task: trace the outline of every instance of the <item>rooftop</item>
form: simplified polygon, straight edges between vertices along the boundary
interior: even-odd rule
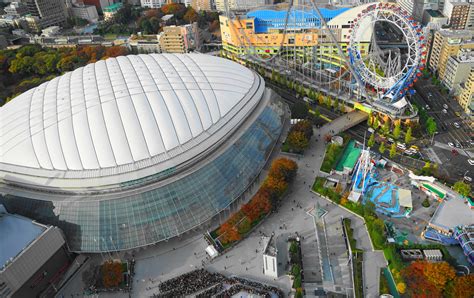
[[[360,154],[362,150],[361,149],[356,147],[355,145],[355,141],[351,139],[348,144],[344,150],[343,154],[340,159],[337,165],[336,166],[336,170],[339,171],[343,171],[345,167],[346,168],[353,169],[355,165],[359,158]]]
[[[429,9],[425,11],[432,17],[444,17],[444,15],[440,12],[437,10],[435,10]]]
[[[463,199],[454,198],[441,203],[438,207],[430,222],[431,225],[438,226],[447,229],[452,229],[459,225],[471,225],[474,220],[474,209],[470,209]]]
[[[264,241],[268,241],[266,244],[264,254],[267,255],[272,256],[276,256],[278,251],[276,247],[274,236],[272,234],[272,236],[265,238]]]
[[[27,218],[13,214],[7,213],[2,205],[0,205],[0,233],[1,237],[0,246],[0,268],[4,267],[9,261],[14,259],[18,255],[46,230],[45,226],[38,224]]]
[[[115,12],[122,8],[123,4],[120,2],[116,3],[115,3],[111,5],[107,6],[104,8],[103,9],[104,12]]]

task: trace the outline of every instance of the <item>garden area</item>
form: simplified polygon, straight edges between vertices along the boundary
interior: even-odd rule
[[[338,204],[342,201],[341,200],[342,195],[340,194],[341,190],[340,190],[337,185],[335,188],[331,187],[327,187],[325,186],[327,179],[322,177],[316,177],[315,181],[312,187],[312,190],[321,195],[325,197],[327,197],[332,201]]]
[[[337,164],[343,153],[345,148],[347,145],[350,139],[348,136],[344,135],[343,138],[343,142],[342,146],[336,143],[332,143],[330,137],[327,138],[327,141],[330,142],[327,146],[323,161],[321,165],[320,171],[327,173],[331,173],[331,170],[335,169]]]
[[[83,281],[87,288],[86,292],[96,293],[106,291],[120,291],[124,290],[129,291],[131,287],[131,284],[129,275],[131,270],[128,262],[123,262],[119,260],[108,260],[100,265],[92,265],[82,273]]]
[[[216,243],[220,243],[222,249],[225,249],[241,239],[267,215],[273,210],[276,209],[291,183],[296,175],[297,170],[297,166],[295,162],[286,158],[279,158],[272,162],[268,175],[259,189],[250,201],[242,206],[240,210],[233,214],[227,221],[222,224],[215,230],[210,233],[212,238]]]
[[[290,274],[293,278],[292,288],[296,290],[295,297],[303,297],[302,281],[302,262],[300,242],[295,239],[291,239],[288,241],[289,245],[290,267],[291,269]]]

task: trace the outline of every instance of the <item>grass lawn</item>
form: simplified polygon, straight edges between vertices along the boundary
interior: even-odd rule
[[[336,144],[330,143],[327,147],[323,162],[322,163],[320,170],[324,172],[329,173],[335,167],[338,160],[344,149],[344,146],[340,146]]]
[[[360,252],[354,254],[353,263],[354,261],[354,279],[355,293],[355,297],[360,298],[358,297],[362,298],[364,297],[363,290],[363,282],[362,278],[363,274],[363,254],[364,253]]]

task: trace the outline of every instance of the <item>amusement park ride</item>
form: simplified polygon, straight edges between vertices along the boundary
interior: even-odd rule
[[[405,97],[414,94],[413,85],[422,74],[426,60],[426,33],[422,26],[406,12],[395,4],[389,3],[379,3],[365,4],[363,9],[356,14],[354,19],[342,28],[346,28],[346,40],[342,40],[340,27],[332,25],[327,20],[313,0],[290,0],[286,6],[267,6],[253,10],[277,10],[285,12],[284,19],[271,28],[281,32],[280,44],[276,46],[277,50],[268,55],[269,50],[262,51],[262,47],[255,45],[255,35],[251,35],[241,21],[241,15],[229,9],[227,3],[225,15],[229,21],[229,26],[232,32],[239,37],[238,46],[245,51],[240,53],[239,60],[255,63],[269,71],[276,71],[291,78],[307,87],[345,101],[346,103],[365,107],[369,110],[376,111],[394,118],[411,118],[416,116],[416,111]],[[401,48],[379,46],[374,28],[377,23],[385,23],[399,31],[405,45]],[[302,32],[306,34],[317,34],[318,43],[311,46],[299,47],[286,41],[300,37]],[[319,19],[319,28],[310,21]],[[371,35],[367,52],[367,35]]]

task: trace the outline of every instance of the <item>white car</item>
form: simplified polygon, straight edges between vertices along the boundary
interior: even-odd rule
[[[471,165],[474,165],[474,159],[468,159],[468,163]]]
[[[430,106],[429,105],[425,105],[425,109],[428,110],[430,110]]]
[[[450,142],[448,142],[448,146],[454,148],[455,147],[454,143]]]
[[[464,176],[464,180],[468,182],[472,182],[472,178],[468,176]]]
[[[447,110],[445,109],[444,109],[441,111],[445,114],[447,114]]]
[[[460,128],[460,124],[456,122],[454,122],[453,125],[457,128],[459,129]]]
[[[446,109],[448,109],[448,105],[447,104],[443,104],[443,108]]]

